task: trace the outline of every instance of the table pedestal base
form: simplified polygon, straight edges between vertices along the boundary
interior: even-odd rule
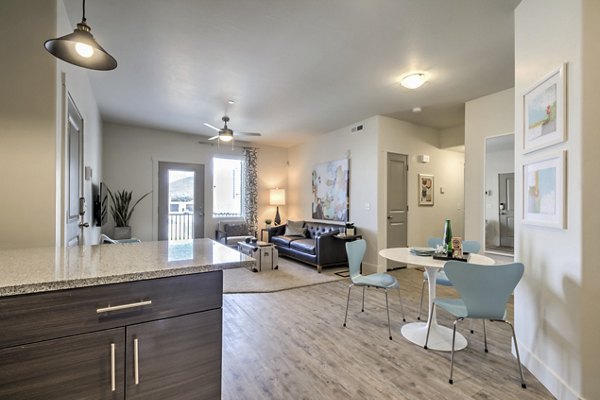
[[[428,342],[428,349],[440,351],[451,351],[452,347],[452,329],[436,324],[432,324]],[[410,341],[422,347],[424,346],[427,334],[427,323],[423,322],[416,322],[406,324],[401,328],[401,332],[404,337]],[[455,350],[461,350],[467,347],[467,340],[463,335],[458,332],[456,333]]]

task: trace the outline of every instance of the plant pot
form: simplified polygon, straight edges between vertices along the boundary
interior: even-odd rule
[[[127,226],[123,227],[114,227],[113,239],[118,239],[116,240],[125,239],[130,239],[131,237],[131,228],[130,226]]]

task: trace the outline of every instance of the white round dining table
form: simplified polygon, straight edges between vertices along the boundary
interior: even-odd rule
[[[436,312],[434,312],[431,319],[429,317],[427,322],[416,322],[403,325],[401,332],[404,337],[417,345],[424,346],[429,325],[431,323],[431,329],[428,344],[428,349],[443,351],[451,351],[452,345],[452,329],[439,325],[436,318]],[[442,260],[436,260],[431,256],[418,256],[410,252],[410,248],[404,247],[400,248],[392,248],[382,249],[378,254],[387,259],[398,262],[407,264],[408,267],[424,267],[428,278],[429,307],[428,316],[430,316],[433,305],[433,301],[436,297],[436,276],[439,270],[443,268],[446,261]],[[468,262],[476,264],[491,265],[495,263],[493,259],[483,255],[471,253]],[[467,340],[463,335],[456,332],[455,350],[459,350],[464,349],[467,345]]]

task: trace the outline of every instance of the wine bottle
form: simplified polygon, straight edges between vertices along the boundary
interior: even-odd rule
[[[452,253],[452,236],[451,221],[448,219],[445,220],[444,229],[444,234],[442,242],[447,253],[450,254]]]

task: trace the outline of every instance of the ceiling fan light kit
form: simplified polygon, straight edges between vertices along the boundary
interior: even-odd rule
[[[229,142],[233,140],[235,136],[261,136],[261,133],[247,132],[235,132],[229,128],[227,124],[231,119],[226,115],[221,118],[224,123],[223,128],[219,128],[212,125],[208,123],[204,123],[204,125],[212,129],[217,131],[218,133],[217,135],[210,138],[207,140],[213,140],[218,139],[218,141]]]
[[[413,73],[403,76],[400,81],[401,85],[409,89],[416,89],[423,85],[428,79],[427,74],[421,72]]]
[[[44,44],[45,49],[56,57],[67,62],[87,69],[107,71],[117,68],[117,61],[101,46],[96,41],[91,33],[91,27],[86,23],[85,12],[85,0],[83,0],[83,12],[82,21],[78,23],[73,33],[65,35],[61,37],[47,40]]]

